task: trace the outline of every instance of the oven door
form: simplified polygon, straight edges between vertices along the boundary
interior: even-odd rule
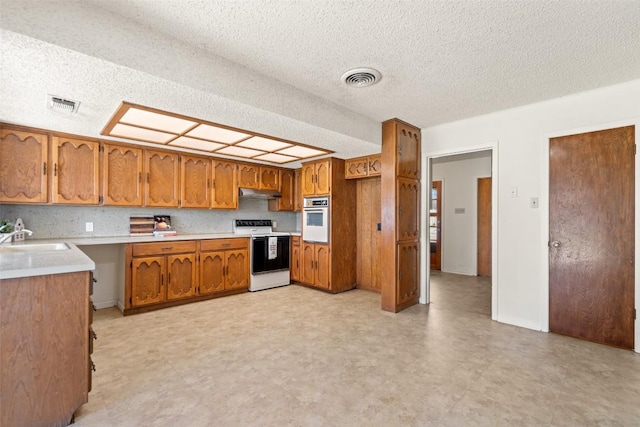
[[[304,241],[324,243],[328,243],[329,239],[328,208],[307,208],[303,210],[302,237]]]
[[[269,244],[269,236],[254,236],[252,239],[252,254],[251,259],[253,275],[285,270],[290,269],[290,236],[274,236],[277,242],[275,254],[270,255]]]

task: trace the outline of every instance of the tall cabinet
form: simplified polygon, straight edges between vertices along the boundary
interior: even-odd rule
[[[397,119],[391,119],[382,124],[382,167],[381,188],[382,222],[381,259],[390,264],[389,268],[383,268],[381,276],[381,297],[383,310],[397,312],[417,303],[419,298],[420,234],[420,150],[421,139],[420,129]]]

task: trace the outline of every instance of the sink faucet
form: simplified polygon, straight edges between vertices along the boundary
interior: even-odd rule
[[[30,236],[34,234],[33,233],[32,231],[27,229],[24,229],[20,230],[16,230],[7,234],[0,238],[0,245],[8,240],[9,240],[15,235],[19,233],[23,232]]]

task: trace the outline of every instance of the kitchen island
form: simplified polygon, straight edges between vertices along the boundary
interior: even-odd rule
[[[91,301],[91,272],[95,267],[95,263],[74,245],[57,241],[50,243],[28,241],[24,243],[0,246],[0,363],[2,370],[0,381],[0,399],[2,403],[0,426],[34,425],[61,426],[70,424],[76,410],[88,400],[88,394],[91,388],[91,358],[93,334],[91,327],[92,318]]]

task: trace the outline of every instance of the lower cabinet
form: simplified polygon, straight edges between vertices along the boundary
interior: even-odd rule
[[[158,242],[130,244],[126,246],[125,299],[125,315],[196,301],[247,290],[249,286],[249,255],[248,238]]]
[[[300,281],[301,277],[300,270],[301,272],[300,263],[300,244],[301,238],[298,236],[292,236],[291,238],[290,277],[292,281]]]
[[[329,245],[303,242],[301,248],[300,262],[301,268],[301,282],[308,285],[327,290],[331,290],[330,275],[330,258]]]
[[[200,275],[199,294],[204,295],[233,290],[246,290],[249,286],[249,254],[248,243],[246,239],[216,239],[214,240],[204,240],[200,241],[200,252],[199,256],[200,266]]]

